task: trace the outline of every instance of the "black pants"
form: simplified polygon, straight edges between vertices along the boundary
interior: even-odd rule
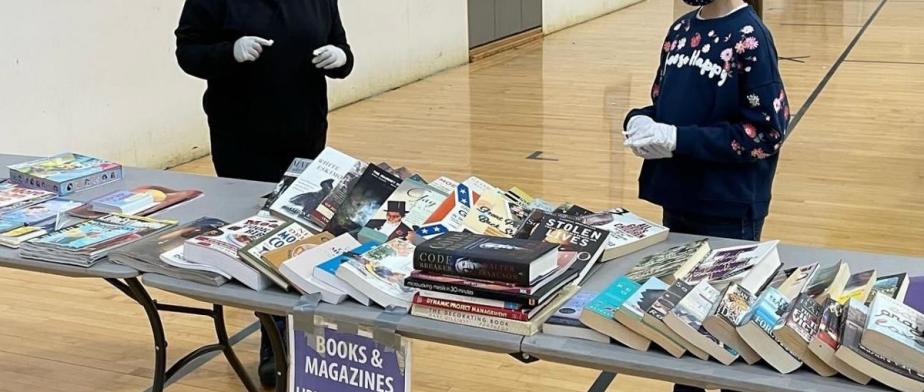
[[[764,219],[753,219],[748,217],[734,218],[710,216],[664,209],[662,223],[669,228],[672,232],[717,237],[756,241],[760,240]],[[673,392],[704,392],[702,388],[676,384]]]

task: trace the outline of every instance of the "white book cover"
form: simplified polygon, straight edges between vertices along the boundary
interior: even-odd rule
[[[365,253],[359,258],[348,258],[336,272],[337,276],[366,294],[375,302],[384,307],[392,306],[410,308],[416,290],[405,286],[404,281],[414,269],[413,264],[414,245],[407,241],[400,239],[395,239],[376,247]]]
[[[453,179],[443,176],[430,182],[429,185],[434,188],[448,195],[455,191],[459,183]]]
[[[721,293],[703,280],[693,288],[672,310],[671,314],[683,323],[682,327],[697,335],[689,334],[691,342],[714,357],[727,364],[738,357],[738,353],[732,348],[721,342],[706,330],[702,324],[705,319],[711,312],[716,302],[720,300]],[[669,327],[682,336],[687,337],[680,327],[675,329],[673,324],[669,323]]]
[[[449,195],[413,178],[409,178],[403,181],[399,187],[388,198],[365,224],[358,237],[362,241],[374,241],[382,243],[398,238],[407,240],[414,230],[422,225],[443,202]]]
[[[359,161],[331,147],[327,147],[319,155],[296,179],[279,197],[270,208],[273,211],[308,226],[310,215],[341,180]]]
[[[742,279],[754,268],[773,255],[777,255],[775,262],[779,261],[776,249],[779,241],[768,241],[768,242],[716,249],[702,262],[698,265],[683,278],[687,282],[696,283],[706,280],[715,287],[725,288],[730,282],[739,282],[746,289],[753,292],[761,287],[748,287],[741,283],[745,283]]]
[[[232,279],[232,277],[223,271],[213,266],[191,262],[183,256],[183,247],[182,245],[165,252],[160,256],[161,261],[169,265],[179,268],[190,270],[206,271],[220,275],[228,279]]]
[[[360,243],[348,234],[344,234],[329,241],[307,250],[282,264],[279,272],[301,291],[310,294],[320,293],[324,302],[339,303],[346,297],[346,293],[315,278],[313,274],[316,266],[360,246]]]
[[[265,236],[286,222],[283,220],[266,216],[257,215],[202,234],[188,240],[184,244],[183,256],[189,261],[196,263],[210,265],[220,269],[237,280],[255,290],[262,290],[271,285],[272,281],[262,273],[241,261],[238,255],[239,251],[256,240]]]
[[[912,351],[917,353],[921,359],[918,366],[910,366],[916,369],[924,369],[924,323],[924,317],[914,309],[887,295],[875,295],[869,306],[869,314],[864,335],[870,332],[877,333],[908,348],[906,351]],[[880,353],[888,358],[888,353]]]
[[[477,177],[470,177],[457,186],[455,191],[449,195],[417,231],[420,237],[427,239],[449,232],[457,232],[462,231],[465,218],[472,207],[482,194],[490,192],[499,192],[498,189]]]
[[[663,234],[668,232],[667,228],[642,218],[635,214],[623,208],[617,208],[583,217],[584,223],[609,231],[610,235],[607,240],[606,247],[608,249],[621,247],[655,235]]]

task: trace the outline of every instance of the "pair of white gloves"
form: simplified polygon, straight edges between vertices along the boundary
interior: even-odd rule
[[[256,61],[261,55],[264,47],[271,47],[275,41],[253,36],[244,36],[237,40],[234,45],[233,50],[234,58],[238,63],[251,62]],[[344,66],[347,61],[347,54],[341,49],[333,45],[326,45],[313,51],[314,58],[310,61],[319,69],[331,70]]]
[[[671,158],[676,147],[677,141],[677,128],[671,125],[655,122],[652,118],[642,115],[636,115],[629,120],[626,126],[626,130],[624,134],[626,138],[624,145],[632,150],[635,155],[645,159],[658,159]]]

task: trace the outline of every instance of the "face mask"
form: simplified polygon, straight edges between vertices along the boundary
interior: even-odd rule
[[[684,0],[685,3],[692,6],[704,6],[709,4],[713,2],[715,0]]]

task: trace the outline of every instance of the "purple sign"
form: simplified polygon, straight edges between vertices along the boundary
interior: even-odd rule
[[[289,391],[298,392],[410,392],[410,360],[404,343],[396,350],[378,342],[372,338],[356,334],[342,333],[330,328],[323,328],[323,334],[311,334],[295,329],[290,336],[290,352],[292,356],[290,363],[290,384]]]

